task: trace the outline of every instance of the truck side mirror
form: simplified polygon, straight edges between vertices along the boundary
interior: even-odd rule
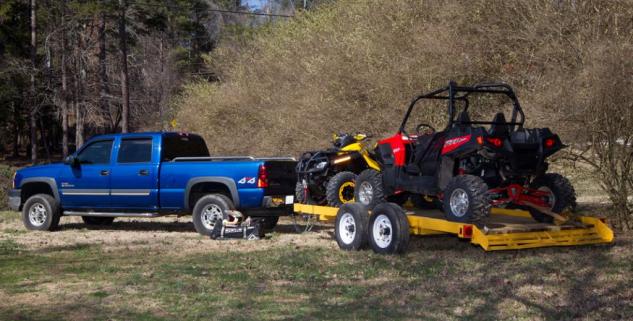
[[[68,155],[64,160],[64,164],[69,165],[72,167],[78,167],[79,165],[79,161],[75,156],[71,155]]]

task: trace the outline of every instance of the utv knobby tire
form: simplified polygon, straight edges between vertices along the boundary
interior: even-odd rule
[[[218,194],[210,194],[199,198],[194,207],[192,214],[192,221],[197,232],[202,235],[210,236],[213,230],[213,225],[210,224],[211,222],[203,217],[205,209],[211,210],[215,206],[215,210],[219,209],[221,211],[218,215],[216,222],[220,222],[228,217],[226,211],[235,209],[233,202],[229,198],[224,195]]]
[[[329,206],[338,207],[344,204],[349,203],[354,201],[354,190],[355,182],[357,177],[354,173],[347,171],[338,173],[331,178],[328,183],[326,187],[326,196],[327,202]]]
[[[576,206],[576,194],[574,188],[568,179],[561,175],[556,173],[548,173],[534,179],[530,185],[530,188],[537,189],[545,187],[553,193],[554,197],[554,204],[551,209],[555,213],[559,214],[567,210],[573,211]],[[553,223],[555,219],[551,216],[543,213],[531,207],[526,207],[535,221],[543,223]]]
[[[57,229],[60,220],[61,214],[60,206],[56,199],[52,196],[47,194],[37,194],[28,198],[23,206],[22,215],[23,224],[28,230],[51,231]]]
[[[448,183],[444,191],[443,205],[445,216],[449,221],[466,222],[476,222],[490,215],[491,203],[489,197],[487,184],[479,177],[471,175],[460,175],[452,178]],[[458,204],[459,195],[465,195],[467,201],[466,210],[462,213],[453,211],[453,207],[451,204],[452,197]]]
[[[382,174],[376,170],[370,169],[366,169],[359,174],[357,178],[354,195],[356,202],[361,203],[371,210],[377,205],[385,202],[385,196],[384,192]]]
[[[83,222],[87,225],[94,226],[108,226],[112,224],[115,218],[113,217],[100,217],[86,216],[82,216],[82,218]]]
[[[410,236],[408,219],[403,209],[399,206],[393,203],[383,203],[378,205],[372,210],[372,214],[369,221],[368,232],[369,243],[374,252],[380,254],[400,254],[406,251],[408,247]]]
[[[349,251],[362,249],[366,247],[368,234],[367,231],[369,219],[369,211],[364,205],[357,203],[348,203],[342,205],[338,210],[335,223],[335,238],[340,249]]]

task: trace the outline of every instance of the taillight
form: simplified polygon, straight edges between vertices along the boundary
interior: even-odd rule
[[[545,139],[544,143],[545,147],[550,148],[554,146],[555,144],[555,140],[552,138],[548,138],[546,139]]]
[[[261,164],[259,168],[258,178],[257,185],[258,188],[264,188],[268,187],[268,180],[267,173],[265,165]]]
[[[503,143],[502,139],[494,137],[489,137],[485,139],[492,145],[497,148],[501,147],[503,144]]]

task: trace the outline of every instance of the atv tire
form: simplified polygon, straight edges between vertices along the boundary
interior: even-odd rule
[[[378,205],[373,209],[368,228],[369,242],[373,251],[379,254],[400,254],[405,252],[409,243],[410,236],[408,219],[403,209],[399,206],[393,203],[383,203]]]
[[[329,206],[338,207],[342,205],[347,203],[354,202],[354,192],[355,182],[357,177],[353,172],[345,171],[335,174],[329,181],[326,188],[326,196],[327,202]]]
[[[337,213],[335,225],[335,238],[340,249],[350,251],[363,249],[367,244],[369,213],[367,209],[364,205],[357,203],[348,203],[342,205],[339,209]]]
[[[535,189],[548,190],[552,192],[554,200],[554,203],[551,208],[552,212],[559,214],[567,210],[574,210],[576,206],[576,194],[574,188],[567,178],[557,173],[548,173],[534,179],[530,185],[530,188]],[[542,213],[536,209],[529,207],[523,207],[529,211],[533,219],[542,223],[553,223],[554,219],[552,216]]]
[[[295,203],[306,204],[307,204],[304,190],[303,185],[301,182],[297,182],[296,184],[295,191]]]
[[[359,174],[356,180],[356,185],[354,195],[356,202],[361,203],[371,210],[377,205],[385,202],[385,198],[383,186],[382,174],[376,170],[370,169],[366,169]]]
[[[462,175],[453,177],[449,182],[444,191],[443,209],[446,217],[449,221],[466,222],[476,222],[490,215],[491,204],[489,199],[488,188],[487,184],[479,177],[471,175]]]

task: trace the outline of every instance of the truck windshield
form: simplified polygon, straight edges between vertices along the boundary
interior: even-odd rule
[[[163,137],[162,154],[161,161],[170,161],[177,157],[209,157],[209,152],[204,141],[200,136],[188,134],[189,135],[181,134],[165,134]]]

